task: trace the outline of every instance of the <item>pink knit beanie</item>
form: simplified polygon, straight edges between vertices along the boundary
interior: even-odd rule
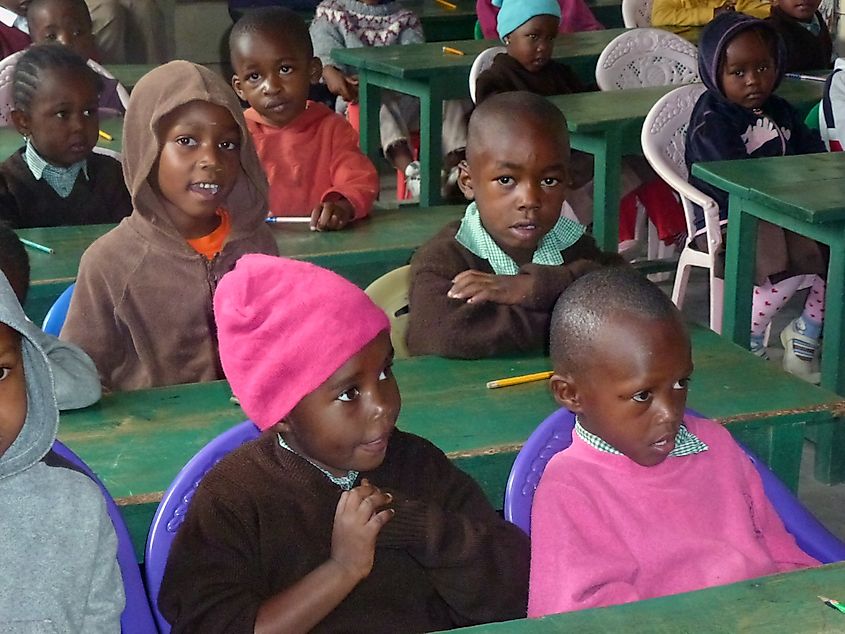
[[[332,374],[379,334],[390,327],[387,316],[361,289],[333,272],[305,262],[259,254],[241,256],[233,270],[221,279],[214,297],[214,312],[218,330],[219,352],[224,372],[245,413],[262,430],[268,429],[286,416],[301,399],[325,382]]]

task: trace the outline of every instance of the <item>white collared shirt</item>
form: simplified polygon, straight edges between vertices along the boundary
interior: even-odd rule
[[[28,24],[26,18],[4,7],[0,6],[0,23],[10,27],[14,27],[17,28],[23,32],[29,34]]]

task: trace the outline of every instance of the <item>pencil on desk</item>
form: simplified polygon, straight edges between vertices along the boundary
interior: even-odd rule
[[[511,386],[530,382],[539,381],[550,378],[553,374],[553,370],[511,377],[490,381],[485,384],[488,389],[493,389]]]
[[[19,238],[21,242],[26,246],[31,248],[35,250],[50,254],[53,254],[55,251],[51,248],[29,240],[23,238]]]
[[[442,49],[443,53],[446,54],[458,55],[462,56],[466,54],[462,51],[458,49],[451,47],[447,46],[443,46]]]
[[[824,603],[830,607],[840,612],[845,613],[845,606],[839,601],[835,600],[822,596],[818,595],[818,598]]]
[[[112,141],[113,139],[112,135],[102,130],[99,130],[98,133],[100,137],[107,141]]]
[[[452,3],[453,2],[449,2],[446,0],[434,0],[443,7],[450,10],[455,10],[458,6]]]
[[[275,216],[274,217],[269,217],[265,218],[265,222],[273,224],[282,223],[311,223],[311,216],[303,217]]]
[[[824,83],[828,77],[824,76],[818,76],[799,73],[785,73],[785,77],[790,78],[807,81],[811,81]]]

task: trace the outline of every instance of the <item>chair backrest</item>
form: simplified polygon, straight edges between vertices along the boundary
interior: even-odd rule
[[[14,72],[17,61],[22,55],[24,51],[18,51],[8,56],[0,61],[0,127],[14,127],[11,115],[14,106],[13,89],[13,80]]]
[[[491,66],[496,55],[506,52],[506,48],[501,46],[497,46],[486,49],[477,55],[470,69],[469,82],[469,91],[471,99],[475,104],[476,98],[476,84],[478,76],[485,70]]]
[[[626,28],[632,28],[649,27],[652,23],[652,8],[653,0],[622,0],[622,11],[623,23]]]
[[[90,58],[87,62],[89,67],[102,76],[108,79],[115,79],[114,75],[104,67]],[[118,82],[116,86],[116,91],[119,99],[124,110],[127,110],[129,99],[129,94],[126,88]]]
[[[75,286],[75,282],[69,285],[60,295],[49,309],[44,318],[42,325],[42,330],[46,333],[55,336],[59,336],[67,315],[68,310]]]
[[[699,81],[698,68],[698,52],[695,46],[677,35],[661,29],[649,28],[637,28],[621,34],[609,42],[598,58],[595,73],[597,84],[601,90],[617,90],[642,87],[685,84]]]
[[[409,305],[410,265],[405,265],[389,272],[376,279],[364,290],[371,300],[386,312],[391,324],[391,341],[393,345],[395,358],[405,358],[409,356],[406,343],[406,338],[408,325]]]
[[[548,416],[532,433],[516,457],[507,482],[504,503],[504,518],[522,528],[530,536],[531,507],[535,491],[545,468],[553,456],[571,445],[575,419],[574,414],[566,409],[560,409]],[[845,544],[826,529],[800,502],[763,462],[743,447],[749,458],[761,477],[766,494],[783,522],[787,531],[792,534],[800,548],[823,563],[829,563],[845,560]],[[688,415],[701,416],[691,410],[686,410]]]
[[[108,513],[114,527],[118,541],[117,557],[123,581],[126,598],[126,604],[121,617],[121,629],[124,634],[156,634],[158,631],[155,624],[128,529],[118,507],[105,487],[88,466],[76,454],[57,439],[52,448],[54,452],[75,466],[97,484],[104,496]]]
[[[157,602],[161,583],[170,548],[174,538],[184,520],[193,496],[202,479],[211,468],[226,455],[241,445],[259,436],[259,431],[251,421],[247,420],[221,434],[206,445],[182,468],[165,493],[153,517],[145,549],[145,576],[149,602],[161,633],[166,634],[170,631],[170,625],[159,612]]]

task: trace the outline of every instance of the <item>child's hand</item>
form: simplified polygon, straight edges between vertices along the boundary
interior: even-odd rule
[[[351,490],[342,493],[336,509],[332,534],[331,559],[341,566],[359,580],[368,576],[372,569],[374,558],[376,539],[381,528],[393,517],[394,511],[386,507],[392,500],[392,496],[388,493],[383,492],[363,478],[361,485]]]
[[[332,93],[339,96],[349,103],[357,102],[358,98],[358,82],[357,77],[351,77],[346,75],[338,69],[332,66],[325,66],[323,69],[323,78],[327,88]]]
[[[311,211],[311,221],[310,226],[312,231],[329,231],[341,229],[347,225],[354,219],[355,215],[354,209],[349,201],[343,198],[336,200],[331,200],[319,204]]]
[[[500,275],[490,274],[474,270],[469,270],[459,273],[452,281],[452,286],[446,296],[456,299],[462,299],[469,303],[479,304],[489,301],[494,303],[515,305],[523,303],[532,291],[532,280],[530,276],[524,274],[510,275]]]

